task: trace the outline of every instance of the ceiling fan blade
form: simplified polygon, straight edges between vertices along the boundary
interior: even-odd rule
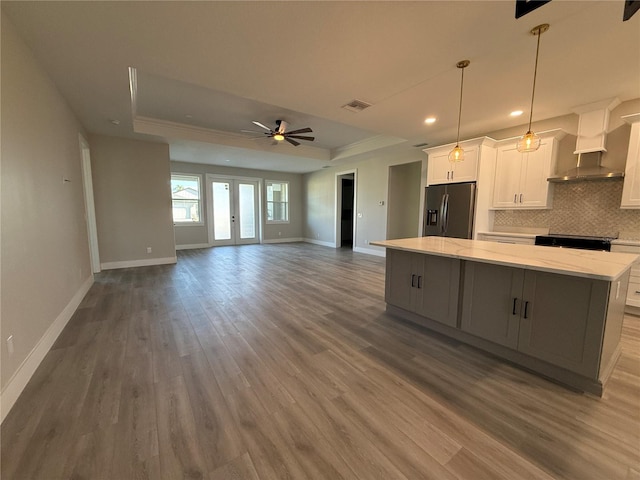
[[[300,144],[300,143],[296,141],[289,138],[290,137],[285,137],[285,140],[289,143],[295,146],[301,145]]]
[[[313,131],[311,128],[308,127],[304,128],[287,132],[289,134],[293,134],[308,133],[312,133]]]
[[[264,129],[270,131],[268,132],[272,132],[272,130],[261,123],[256,121],[252,121],[252,123]]]
[[[285,135],[285,138],[292,138],[310,141],[314,141],[315,137],[304,136],[294,135],[287,135],[289,134]]]
[[[240,132],[245,133],[251,133],[263,135],[269,135],[265,132],[258,131],[246,130],[240,130]]]

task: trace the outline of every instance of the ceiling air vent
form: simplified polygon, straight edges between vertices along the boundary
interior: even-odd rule
[[[354,112],[360,112],[367,108],[371,106],[373,104],[370,104],[361,100],[360,100],[355,99],[350,102],[342,106],[342,108]]]
[[[429,143],[423,142],[425,143],[420,143],[413,145],[413,147],[418,148],[423,148],[429,145],[427,144]]]

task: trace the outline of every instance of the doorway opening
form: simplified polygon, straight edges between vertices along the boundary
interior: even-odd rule
[[[387,226],[386,239],[410,238],[421,236],[421,227],[420,223],[421,211],[421,183],[422,161],[390,166],[389,170],[388,191]]]
[[[356,217],[355,212],[356,208],[356,188],[357,184],[356,177],[356,170],[348,172],[341,172],[336,175],[336,221],[335,244],[336,248],[347,248],[352,250],[356,244],[355,238],[356,230]]]
[[[260,235],[259,180],[221,177],[207,175],[208,205],[209,243],[213,246],[255,244],[260,242]]]

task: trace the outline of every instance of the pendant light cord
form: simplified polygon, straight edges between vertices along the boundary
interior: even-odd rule
[[[531,130],[532,119],[533,111],[534,99],[536,83],[537,72],[539,52],[540,40],[541,35],[543,32],[541,28],[537,28],[537,44],[534,71],[533,83],[531,100],[530,115],[528,131],[529,133]]]
[[[461,119],[462,103],[463,89],[464,75],[464,71],[466,67],[461,67],[462,72],[461,79],[460,95],[459,110],[459,117],[457,131],[457,138],[456,145],[457,147],[459,143],[460,133],[460,127]]]

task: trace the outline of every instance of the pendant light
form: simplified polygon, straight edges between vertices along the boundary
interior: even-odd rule
[[[537,36],[537,45],[534,72],[532,93],[531,100],[530,114],[528,130],[518,141],[516,147],[518,152],[525,153],[532,152],[538,150],[540,146],[540,139],[531,129],[533,110],[538,63],[540,40],[541,35],[549,29],[549,24],[542,24],[533,28],[530,32],[533,35]]]
[[[460,130],[460,125],[462,106],[463,85],[464,81],[464,69],[470,64],[470,60],[462,60],[456,64],[457,68],[461,69],[461,83],[460,94],[459,111],[457,131],[457,136],[456,145],[451,151],[448,156],[449,162],[453,163],[460,162],[464,160],[464,150],[459,146]]]

